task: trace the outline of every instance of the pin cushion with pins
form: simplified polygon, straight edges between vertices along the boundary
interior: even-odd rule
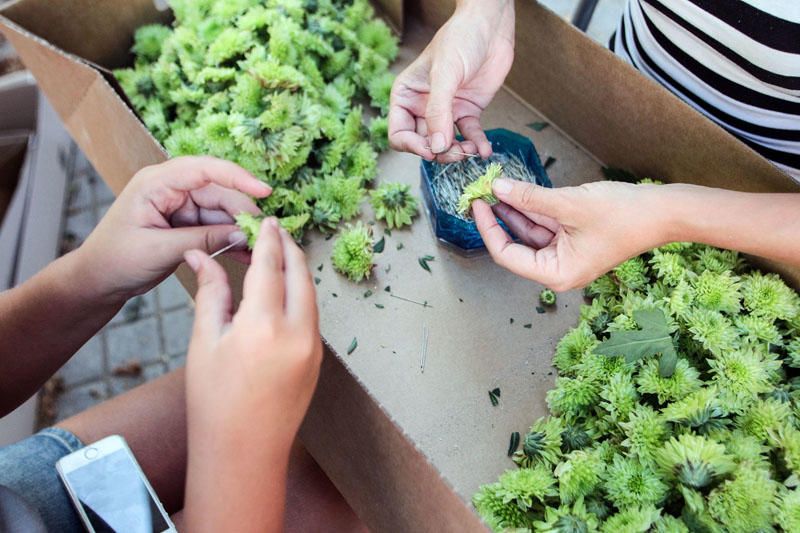
[[[421,188],[424,202],[434,234],[443,243],[465,255],[471,255],[481,252],[485,247],[474,221],[469,215],[460,215],[458,211],[458,201],[465,187],[482,176],[490,164],[499,163],[503,168],[503,176],[511,179],[525,181],[548,187],[552,186],[532,141],[526,137],[505,129],[495,129],[486,131],[487,138],[492,145],[493,155],[485,161],[474,156],[458,162],[442,164],[423,160],[421,164]],[[508,231],[507,227],[501,222],[502,227]]]

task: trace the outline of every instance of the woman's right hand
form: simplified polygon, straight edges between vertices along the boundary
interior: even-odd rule
[[[447,162],[463,159],[463,155],[448,152],[478,153],[486,159],[493,152],[480,123],[481,113],[490,102],[503,83],[513,61],[514,49],[514,0],[461,0],[453,15],[440,29],[420,56],[398,76],[392,89],[389,116],[389,139],[392,149],[414,153],[426,159]],[[454,141],[454,123],[466,140],[460,143]]]
[[[194,250],[186,253],[185,259],[198,277],[195,324],[187,359],[187,413],[189,449],[186,507],[189,530],[220,531],[234,529],[243,532],[241,518],[246,515],[249,531],[281,530],[287,465],[292,444],[310,403],[317,382],[322,353],[314,285],[303,253],[273,216],[263,221],[244,282],[244,298],[233,314],[231,292],[224,269],[202,251]]]

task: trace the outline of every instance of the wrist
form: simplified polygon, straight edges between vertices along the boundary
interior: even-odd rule
[[[70,274],[67,279],[74,280],[80,280],[81,292],[90,301],[121,307],[132,295],[124,293],[113,281],[114,274],[109,267],[99,261],[97,255],[92,253],[89,247],[85,244],[72,252],[62,257]]]
[[[646,213],[651,217],[651,229],[659,246],[672,242],[694,241],[697,237],[694,230],[695,224],[699,221],[697,211],[694,205],[697,199],[697,187],[683,184],[648,185],[647,197],[643,204]]]

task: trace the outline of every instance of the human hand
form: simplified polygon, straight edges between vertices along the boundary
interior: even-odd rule
[[[307,409],[316,384],[322,352],[314,287],[303,253],[285,230],[279,227],[276,218],[270,217],[263,222],[253,251],[251,264],[244,279],[243,298],[236,313],[232,315],[231,292],[224,269],[206,254],[196,249],[186,253],[186,262],[197,274],[199,288],[196,295],[196,317],[187,363],[187,400],[190,434],[202,435],[203,442],[216,435],[234,442],[243,438],[261,440],[266,447],[290,446]]]
[[[208,157],[180,157],[161,164],[143,168],[133,177],[95,229],[76,252],[82,260],[92,296],[109,300],[124,300],[151,289],[175,270],[187,250],[198,248],[212,253],[243,237],[234,223],[233,216],[242,212],[261,213],[250,197],[265,197],[271,192],[271,188],[234,163]],[[245,242],[231,256],[246,262]]]
[[[234,315],[231,292],[224,269],[200,250],[187,251],[186,262],[197,274],[199,288],[195,297],[195,322],[187,360],[186,380],[188,439],[188,472],[186,494],[187,529],[194,531],[281,531],[287,471],[291,446],[311,400],[317,381],[322,354],[314,287],[303,253],[273,216],[263,221],[244,282],[244,297]]]
[[[389,116],[389,139],[392,149],[414,153],[428,160],[450,162],[463,159],[463,155],[453,152],[478,153],[485,158],[491,155],[492,149],[480,124],[480,115],[502,85],[513,61],[514,49],[514,2],[509,0],[490,2],[483,0],[460,1],[454,14],[440,29],[420,56],[398,76],[392,88]],[[454,123],[465,139],[462,143],[454,142]]]
[[[635,185],[618,182],[594,182],[575,187],[552,189],[518,181],[499,179],[494,182],[493,191],[500,202],[493,208],[479,200],[473,203],[473,213],[486,247],[497,264],[521,276],[541,283],[559,292],[584,286],[629,258],[671,241],[669,237],[668,209],[664,199],[667,191],[678,185]],[[495,215],[503,220],[520,241],[516,244],[497,222]]]

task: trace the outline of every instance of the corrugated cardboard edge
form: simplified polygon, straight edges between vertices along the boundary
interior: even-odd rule
[[[119,96],[97,68],[80,58],[62,51],[46,41],[22,28],[4,16],[0,15],[0,30],[13,45],[24,62],[34,75],[43,92],[57,112],[73,138],[116,194],[120,192],[131,177],[142,167],[166,161],[167,154],[134,113]],[[109,142],[118,146],[121,157],[103,157],[103,153]],[[96,128],[96,124],[110,123],[108,128]]]

